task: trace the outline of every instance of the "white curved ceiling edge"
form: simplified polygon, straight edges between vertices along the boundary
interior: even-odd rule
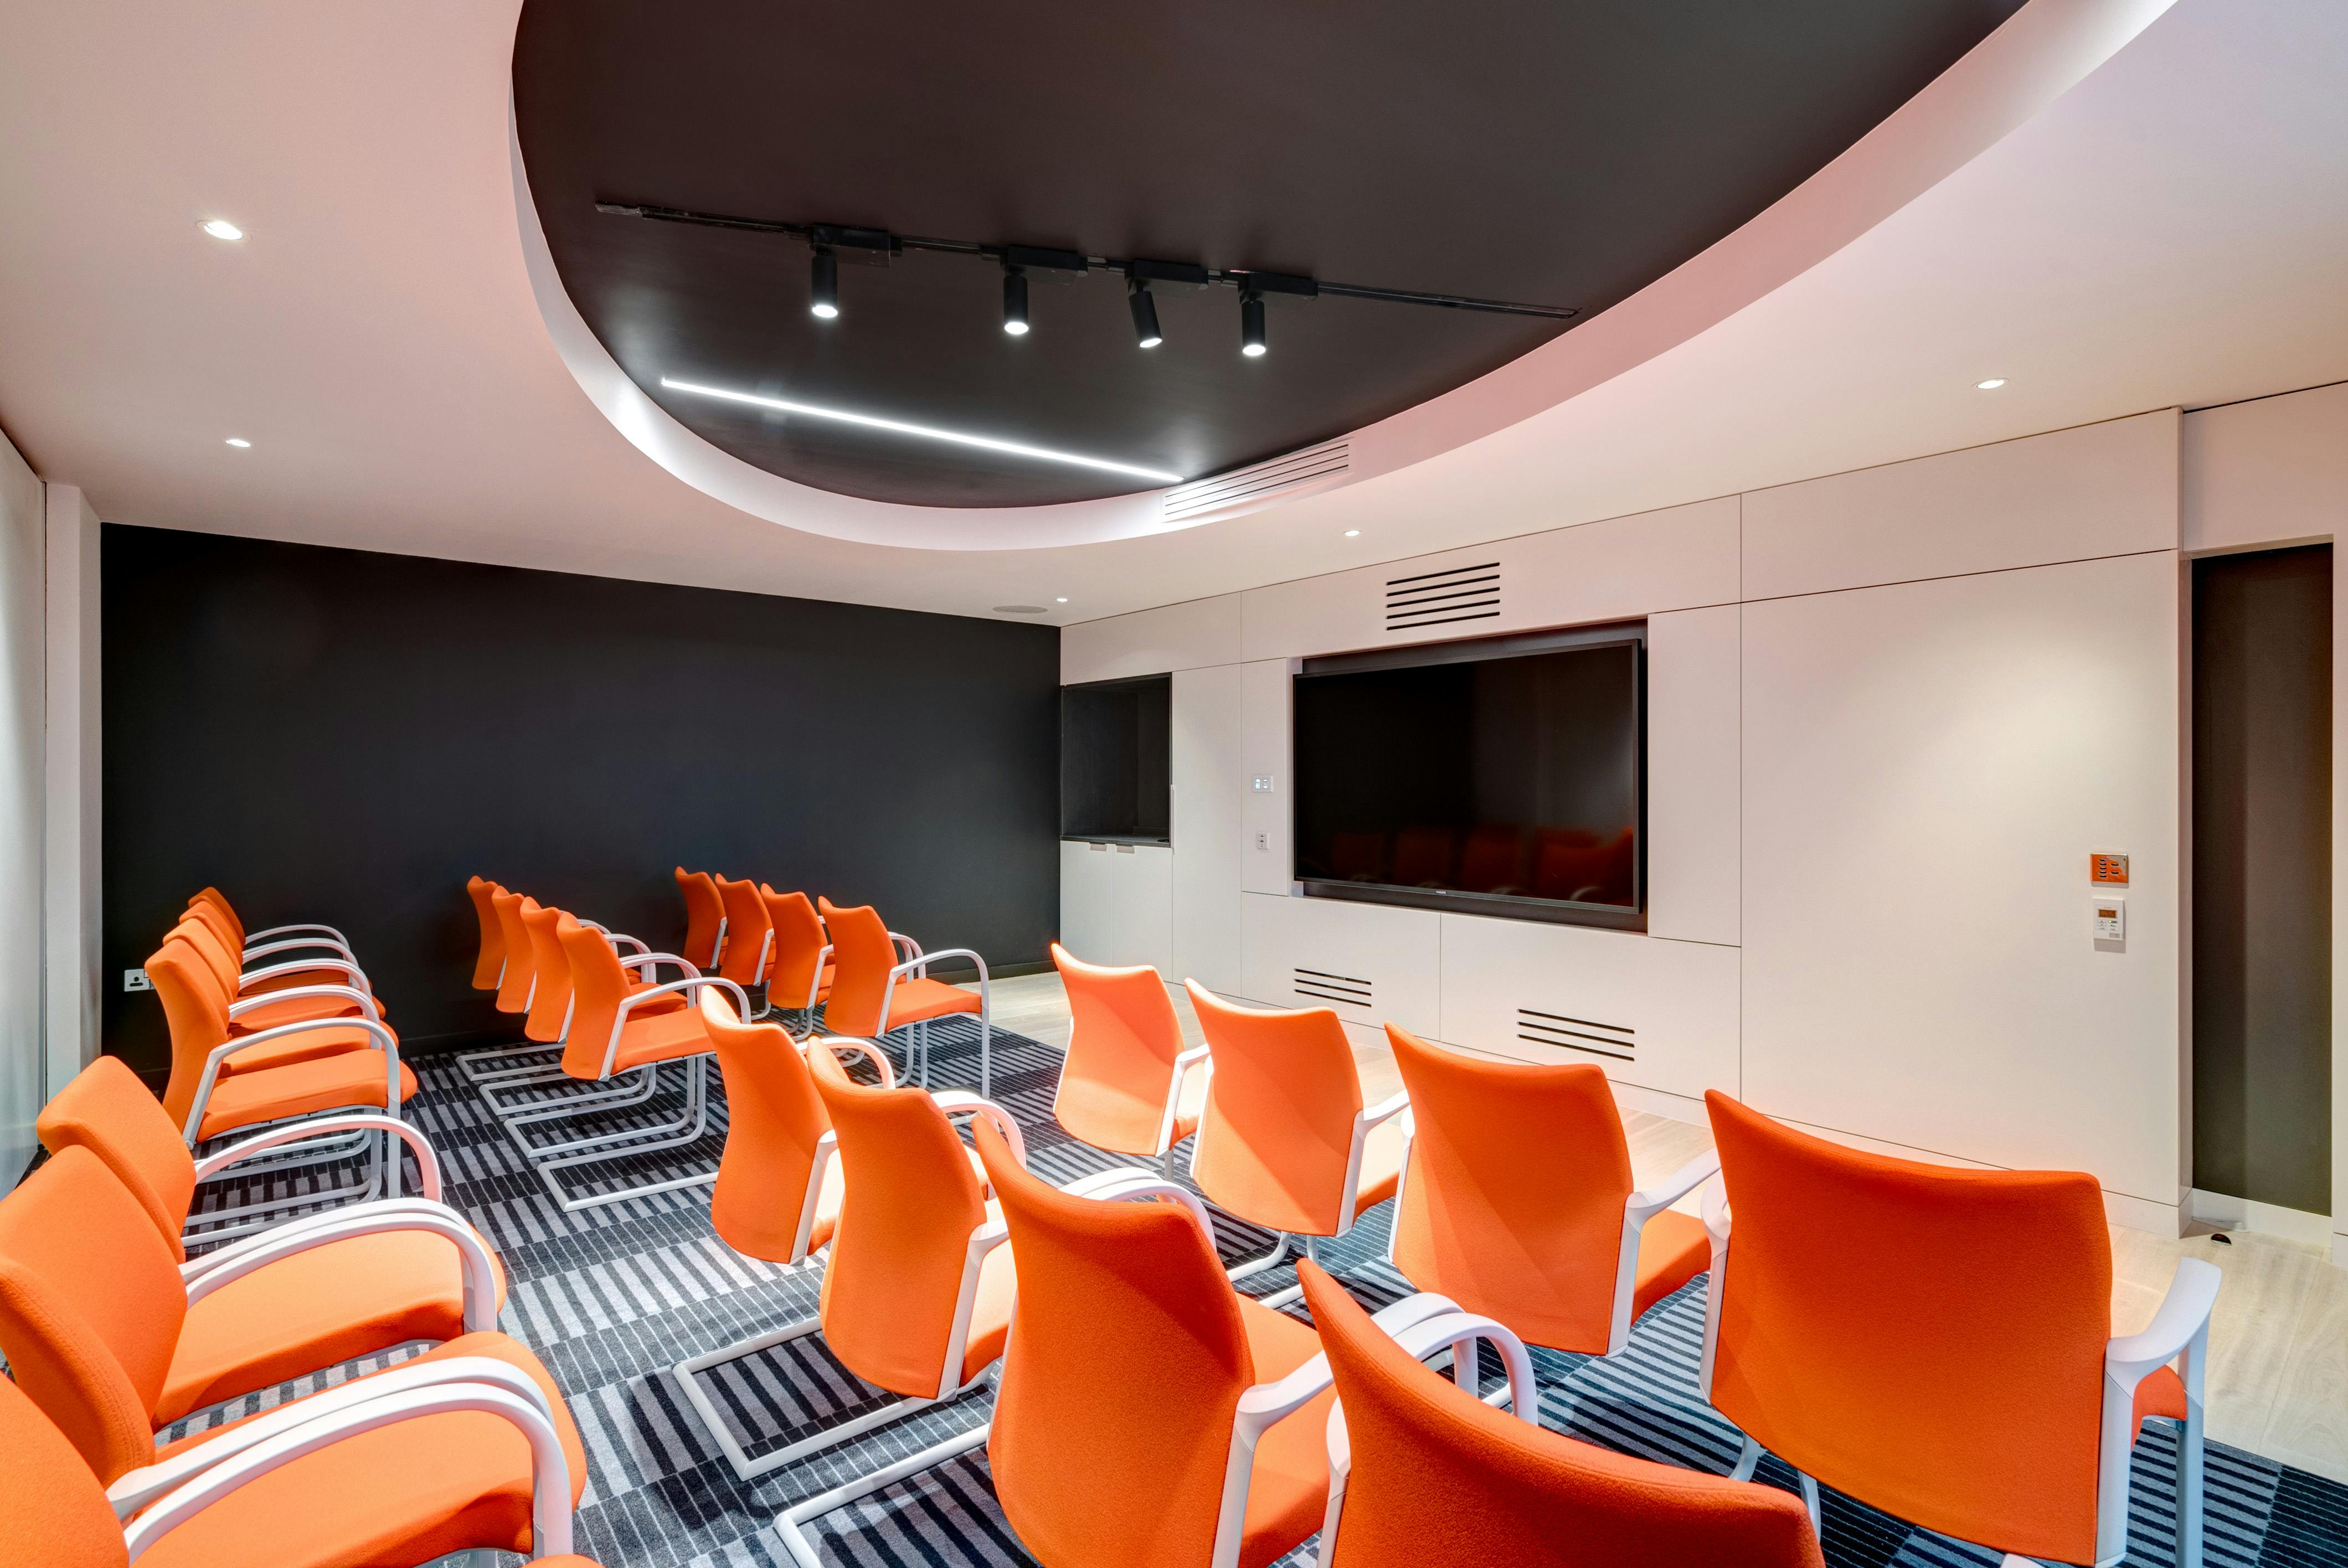
[[[1339,490],[1480,441],[1597,386],[1698,335],[1822,261],[1983,152],[2089,74],[2168,10],[2174,0],[2028,0],[2003,26],[1825,168],[1746,224],[1627,300],[1538,349],[1468,384],[1350,435],[1352,465]],[[1025,550],[1083,545],[1169,534],[1243,515],[1249,507],[1169,525],[1161,518],[1161,490],[1052,507],[987,508],[928,507],[872,501],[802,486],[734,456],[688,429],[643,393],[587,325],[559,278],[530,190],[510,92],[507,132],[517,231],[536,307],[562,363],[596,408],[631,444],[679,481],[741,512],[798,530],[864,544],[937,550]]]

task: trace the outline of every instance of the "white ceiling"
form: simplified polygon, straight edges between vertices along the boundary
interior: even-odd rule
[[[532,295],[509,162],[508,76],[517,0],[417,0],[394,6],[156,2],[139,6],[15,5],[0,32],[0,425],[47,480],[82,485],[106,519],[973,614],[1004,602],[1045,603],[1068,621],[2172,405],[2200,405],[2348,378],[2348,8],[2333,0],[2182,0],[2104,65],[1977,157],[1787,282],[1509,426],[1338,491],[1178,533],[1045,549],[906,549],[798,530],[737,511],[666,473],[600,414],[558,354]],[[232,217],[251,237],[232,246],[197,232],[206,217]],[[1550,346],[1589,354],[1613,313]],[[2031,12],[2085,11],[2099,0],[2037,0]]]

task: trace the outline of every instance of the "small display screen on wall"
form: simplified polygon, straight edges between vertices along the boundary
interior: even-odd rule
[[[1311,893],[1395,902],[1468,906],[1504,915],[1503,904],[1550,905],[1550,917],[1571,917],[1570,909],[1632,914],[1642,907],[1642,627],[1309,661],[1293,682],[1295,876]]]

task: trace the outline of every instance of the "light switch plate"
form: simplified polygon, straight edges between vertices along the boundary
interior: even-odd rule
[[[1266,774],[1251,775],[1251,788],[1253,793],[1272,793],[1274,787],[1272,775]]]
[[[153,987],[151,979],[143,968],[131,968],[124,971],[123,989],[126,992],[151,991]]]

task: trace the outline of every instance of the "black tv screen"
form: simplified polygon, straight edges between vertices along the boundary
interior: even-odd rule
[[[1293,679],[1294,876],[1308,894],[1610,925],[1640,925],[1643,908],[1643,624],[1309,661]]]

